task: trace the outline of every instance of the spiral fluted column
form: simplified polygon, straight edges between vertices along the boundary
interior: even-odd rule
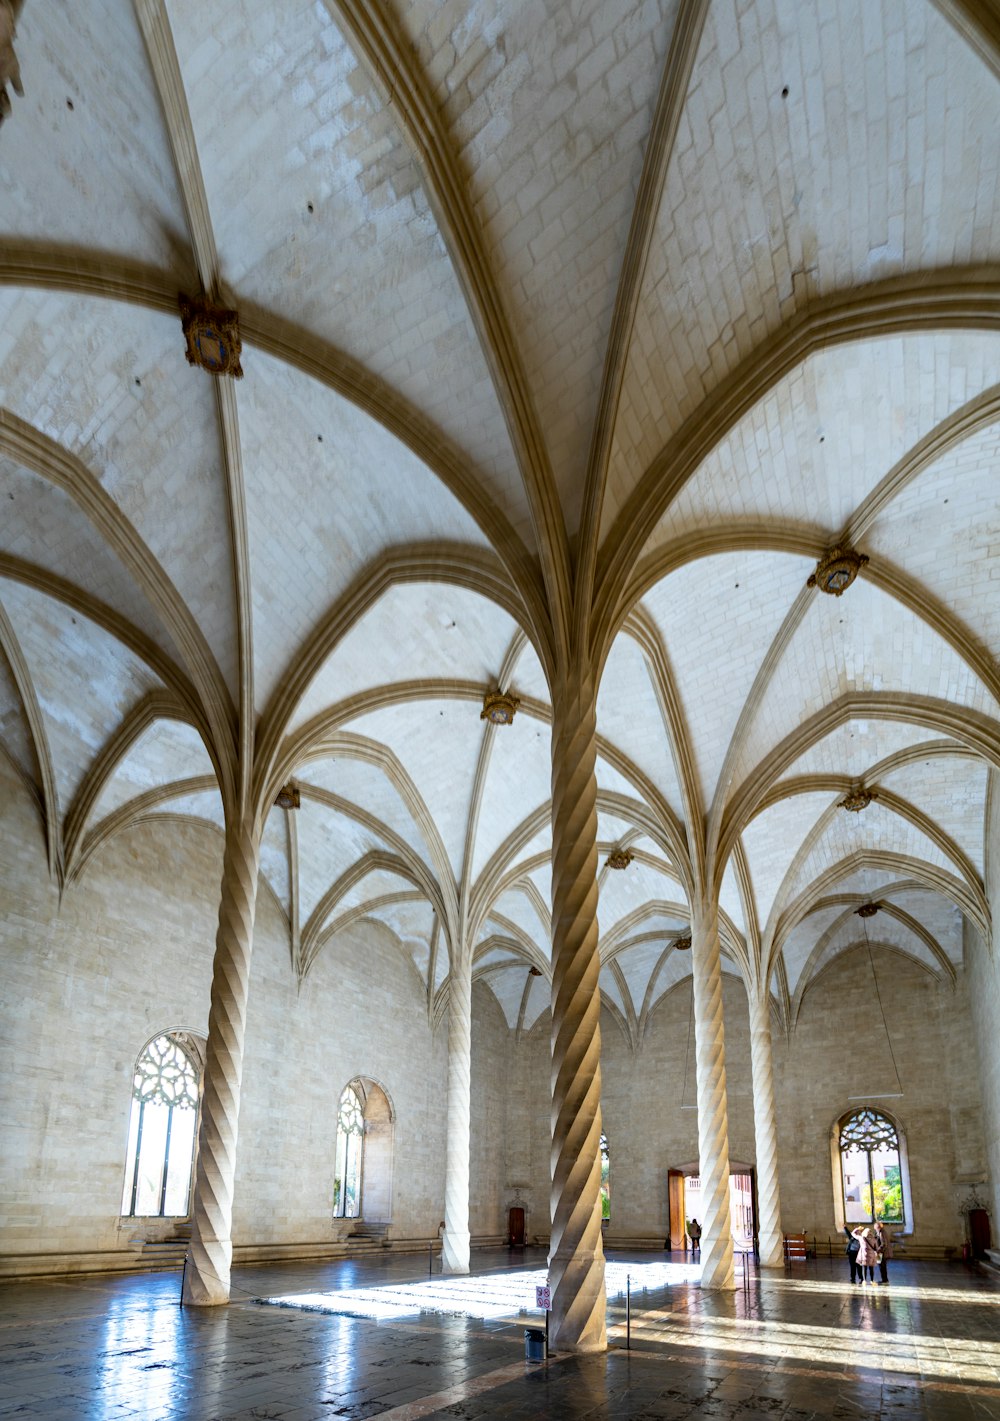
[[[698,1114],[700,1195],[703,1212],[701,1245],[702,1287],[720,1289],[735,1287],[730,1215],[729,1152],[722,992],[721,948],[716,904],[696,905],[692,917],[692,949]]]
[[[469,1193],[470,1168],[471,1090],[470,1082],[471,1046],[472,974],[471,954],[456,950],[450,967],[447,1126],[445,1198],[445,1229],[442,1247],[442,1271],[451,1274],[467,1274],[470,1268]]]
[[[231,1227],[245,1028],[259,861],[259,842],[248,820],[228,826],[214,964],[199,1142],[192,1215],[192,1234],[184,1278],[183,1301],[191,1306],[228,1303],[232,1252]]]
[[[751,1061],[756,1150],[759,1258],[762,1267],[783,1267],[783,1238],[781,1226],[777,1152],[777,1139],[773,1084],[769,996],[766,987],[753,990],[750,1000]]]
[[[601,1231],[600,1172],[601,1096],[599,971],[597,909],[596,711],[593,681],[586,675],[557,683],[553,690],[552,774],[552,897],[553,901],[551,1237],[549,1279],[552,1288],[551,1341],[559,1351],[592,1352],[607,1348],[604,1253]]]

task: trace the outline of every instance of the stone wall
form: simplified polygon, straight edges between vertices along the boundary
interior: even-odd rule
[[[205,1032],[221,862],[221,839],[209,831],[185,826],[140,827],[118,841],[62,899],[49,881],[39,824],[22,786],[5,770],[0,770],[0,951],[3,991],[0,1043],[0,1197],[4,1199],[3,1252],[103,1251],[126,1247],[132,1226],[119,1227],[132,1073],[136,1056],[150,1037],[169,1027]]]
[[[880,953],[875,962],[904,1094],[901,1100],[872,1101],[897,1118],[906,1136],[913,1203],[911,1247],[958,1247],[964,1241],[959,1206],[971,1180],[985,1168],[981,1104],[967,979],[961,974],[954,990],[900,955]],[[871,1002],[870,967],[863,949],[838,957],[806,993],[797,1027],[788,1040],[775,1028],[773,1048],[783,1226],[788,1230],[836,1240],[837,1217],[830,1149],[831,1127],[854,1105],[848,1097],[896,1090],[878,1007]],[[682,1108],[695,1103],[693,1034],[686,1093],[684,1083],[690,1015],[690,983],[675,987],[652,1013],[644,1041],[635,1056],[610,1014],[602,1015],[602,1115],[612,1161],[610,1243],[665,1239],[668,1221],[667,1170],[694,1164],[698,1154],[696,1111]],[[525,1185],[534,1210],[548,1191],[548,1105],[545,1096],[548,1026],[547,1013],[518,1049],[512,1095],[508,1103],[509,1175]],[[727,972],[723,982],[731,1160],[738,1164],[755,1164],[747,999],[742,982]],[[512,1137],[512,1117],[520,1121],[516,1138]]]
[[[222,858],[222,837],[207,826],[173,820],[136,826],[106,846],[62,899],[50,883],[38,818],[21,783],[0,764],[0,1198],[4,1200],[0,1252],[4,1257],[49,1254],[51,1266],[113,1266],[139,1234],[171,1233],[173,1224],[146,1227],[120,1217],[133,1065],[140,1050],[155,1033],[175,1027],[206,1033]],[[391,1233],[394,1238],[434,1237],[443,1214],[447,1028],[429,1023],[424,989],[410,961],[383,927],[368,923],[328,944],[299,990],[291,973],[286,924],[272,895],[259,893],[251,980],[234,1215],[236,1249],[336,1241],[350,1227],[331,1218],[336,1112],[342,1086],[359,1074],[381,1083],[395,1114]],[[472,1191],[471,1228],[474,1236],[501,1232],[505,1085],[510,1039],[501,1011],[487,988],[474,989]]]
[[[119,1218],[133,1062],[149,1037],[171,1027],[205,1033],[221,868],[221,836],[204,826],[172,820],[137,826],[108,845],[61,900],[49,880],[38,819],[21,782],[0,766],[0,1194],[4,1201],[2,1254],[125,1255],[139,1229]],[[271,894],[260,892],[252,971],[234,1223],[236,1248],[334,1243],[348,1228],[330,1217],[336,1108],[342,1086],[359,1074],[380,1082],[394,1108],[391,1234],[396,1239],[433,1237],[443,1215],[447,1024],[432,1029],[420,978],[387,929],[368,923],[328,944],[300,989],[291,975],[286,925]],[[907,1133],[917,1245],[961,1243],[960,1203],[970,1182],[1000,1173],[1000,974],[974,933],[967,933],[966,970],[954,991],[900,956],[879,955],[880,981],[905,1096],[889,1106]],[[825,1237],[837,1227],[829,1150],[830,1129],[853,1095],[895,1089],[883,1033],[871,1001],[868,960],[857,951],[836,960],[810,989],[791,1039],[774,1036],[783,1225]],[[603,1113],[611,1154],[612,1238],[664,1238],[667,1225],[666,1171],[697,1159],[697,1131],[692,1040],[685,1097],[691,988],[682,983],[656,1009],[635,1055],[612,1016],[602,1015]],[[549,1235],[549,1014],[517,1039],[484,983],[473,994],[471,1229],[474,1237],[502,1235],[511,1203],[526,1207],[528,1238]],[[726,973],[724,987],[731,1158],[750,1164],[755,1160],[746,997],[741,981]]]
[[[913,1204],[912,1247],[960,1246],[964,1235],[958,1206],[982,1153],[981,1105],[971,1033],[968,985],[961,973],[956,988],[940,983],[906,957],[880,952],[874,958],[903,1098],[870,1102],[893,1117],[905,1132]],[[863,1103],[849,1097],[878,1095],[897,1090],[885,1034],[871,990],[871,969],[863,947],[839,956],[806,993],[797,1025],[787,1043],[776,1037],[774,1056],[783,1227],[788,1231],[802,1231],[824,1237],[835,1234],[837,1221],[830,1158],[831,1128],[841,1115]]]
[[[1000,965],[995,948],[991,953],[973,928],[965,926],[965,954],[969,979],[978,1078],[983,1107],[984,1165],[980,1178],[987,1180],[987,1188],[979,1194],[987,1197],[992,1211],[993,1247],[1000,1247]],[[986,838],[986,887],[993,924],[1000,924],[1000,784],[996,772],[991,772],[992,780]]]

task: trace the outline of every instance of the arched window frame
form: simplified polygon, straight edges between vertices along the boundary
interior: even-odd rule
[[[859,1103],[855,1108],[842,1114],[833,1122],[830,1135],[831,1161],[835,1218],[838,1232],[848,1223],[844,1187],[841,1141],[842,1131],[849,1121],[863,1112],[869,1111],[888,1122],[895,1133],[897,1154],[899,1161],[904,1223],[889,1225],[896,1234],[911,1234],[914,1230],[914,1215],[910,1182],[906,1132],[900,1118],[870,1103]]]
[[[333,1218],[338,1219],[353,1219],[361,1217],[363,1186],[364,1122],[364,1099],[359,1089],[360,1082],[354,1080],[345,1087],[339,1098],[336,1135],[333,1204]]]
[[[190,1216],[191,1192],[199,1129],[203,1065],[198,1039],[188,1031],[169,1030],[156,1033],[142,1048],[133,1067],[125,1168],[120,1218],[186,1218]],[[167,1109],[162,1145],[150,1156],[147,1111],[150,1106]],[[158,1181],[150,1201],[156,1208],[143,1207],[141,1168],[155,1161]],[[185,1142],[179,1146],[176,1126],[178,1112],[191,1112],[190,1128],[184,1130]],[[168,1207],[170,1203],[182,1203],[184,1208]],[[183,1198],[176,1192],[183,1187]]]
[[[602,1224],[610,1221],[611,1208],[610,1203],[611,1194],[610,1187],[610,1153],[606,1134],[601,1132],[599,1145],[601,1165],[601,1176]]]

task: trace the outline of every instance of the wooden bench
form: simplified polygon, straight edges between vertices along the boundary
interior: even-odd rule
[[[806,1235],[802,1233],[787,1233],[783,1235],[785,1263],[805,1262],[807,1257],[806,1242]]]

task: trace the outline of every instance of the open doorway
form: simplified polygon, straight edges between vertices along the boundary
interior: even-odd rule
[[[704,1210],[701,1200],[701,1185],[697,1163],[668,1170],[669,1231],[667,1245],[673,1251],[690,1250],[691,1246],[687,1231],[689,1222],[694,1219],[704,1224]],[[755,1171],[752,1166],[733,1161],[730,1165],[730,1226],[734,1250],[750,1251],[755,1248],[757,1233],[757,1209]]]

